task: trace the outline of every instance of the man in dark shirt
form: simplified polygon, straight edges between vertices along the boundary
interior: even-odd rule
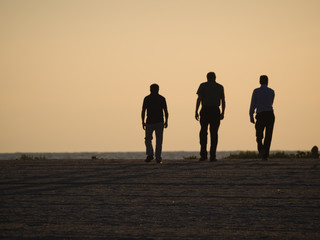
[[[250,117],[250,121],[254,124],[255,122],[256,134],[256,138],[258,150],[260,155],[264,161],[268,159],[272,137],[275,118],[273,110],[273,104],[275,95],[274,90],[268,87],[268,77],[265,75],[260,76],[260,81],[261,87],[254,90],[252,96],[249,113]],[[254,113],[256,109],[256,124],[254,118]],[[265,137],[263,136],[265,129]],[[262,142],[263,138],[264,137],[264,142]]]
[[[159,95],[159,86],[156,84],[152,84],[150,87],[151,94],[145,97],[143,103],[141,116],[142,118],[142,126],[145,131],[145,140],[147,159],[146,157],[146,162],[149,162],[154,159],[154,153],[153,149],[152,142],[153,137],[152,136],[155,130],[156,142],[156,148],[155,155],[157,163],[162,163],[162,157],[161,159],[163,136],[163,129],[168,127],[168,114],[166,100],[163,96]],[[147,110],[147,118],[145,123],[145,113]],[[165,120],[163,119],[165,115]]]
[[[197,92],[198,96],[196,104],[195,116],[196,120],[199,120],[198,110],[201,103],[202,107],[200,113],[200,122],[201,126],[200,135],[200,143],[201,147],[200,156],[200,161],[207,160],[207,136],[208,126],[210,125],[211,146],[210,151],[210,161],[216,161],[216,152],[218,140],[218,131],[220,124],[220,120],[224,119],[225,105],[225,99],[224,90],[223,86],[216,82],[216,76],[214,72],[209,72],[207,75],[207,82],[201,83]],[[222,111],[220,114],[220,103],[222,106]]]

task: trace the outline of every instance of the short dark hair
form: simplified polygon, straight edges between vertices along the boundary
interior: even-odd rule
[[[207,75],[207,80],[210,81],[215,81],[216,80],[216,76],[214,72],[209,72]]]
[[[150,87],[150,92],[153,93],[158,93],[159,91],[159,85],[155,84],[152,84]]]
[[[261,75],[260,78],[260,84],[267,85],[268,83],[268,76],[264,75]]]

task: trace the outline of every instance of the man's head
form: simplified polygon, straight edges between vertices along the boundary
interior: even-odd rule
[[[155,84],[152,84],[150,87],[150,92],[153,94],[158,94],[159,90],[159,85]]]
[[[216,76],[214,72],[209,72],[207,75],[207,80],[210,81],[215,81],[216,80]]]
[[[268,77],[265,75],[261,75],[260,78],[260,84],[263,85],[268,85]]]

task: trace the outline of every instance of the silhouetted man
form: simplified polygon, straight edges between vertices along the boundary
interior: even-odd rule
[[[268,88],[268,77],[265,75],[260,76],[260,81],[261,87],[254,90],[252,96],[249,114],[250,116],[250,122],[255,123],[256,135],[257,147],[259,152],[259,156],[264,160],[268,160],[272,137],[275,118],[273,110],[273,104],[275,95],[274,91],[270,88]],[[254,118],[254,113],[256,109],[256,124]],[[265,130],[265,136],[263,135]]]
[[[209,72],[207,75],[207,82],[201,83],[199,87],[197,92],[198,96],[196,103],[195,118],[199,121],[199,116],[198,111],[200,104],[202,105],[200,113],[200,123],[201,127],[200,134],[200,143],[201,147],[200,154],[200,161],[207,160],[207,144],[208,126],[210,125],[211,146],[210,149],[210,161],[216,161],[216,152],[218,140],[218,131],[220,124],[220,120],[224,119],[225,105],[225,99],[224,90],[223,86],[216,82],[216,76],[214,72]],[[220,105],[222,105],[222,111],[220,114]]]
[[[163,133],[164,128],[167,128],[168,124],[168,114],[166,101],[164,97],[159,94],[159,86],[156,84],[152,84],[150,87],[151,94],[145,97],[143,103],[141,116],[142,118],[142,125],[145,132],[145,140],[147,159],[146,157],[146,162],[149,162],[154,159],[154,153],[153,149],[152,142],[153,137],[152,136],[155,130],[156,142],[156,148],[155,155],[157,163],[161,163],[162,161],[161,155],[162,151]],[[147,110],[147,118],[145,123],[145,113]],[[163,119],[165,115],[165,120]]]

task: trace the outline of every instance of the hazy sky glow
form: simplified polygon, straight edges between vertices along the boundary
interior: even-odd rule
[[[183,150],[190,151],[199,150],[199,124],[194,118],[196,92],[200,83],[206,80],[207,71],[215,71],[218,82],[225,86],[226,112],[220,127],[218,150],[256,150],[254,125],[249,122],[249,105],[253,89],[259,86],[259,76],[265,74],[269,76],[269,86],[274,89],[276,94],[274,107],[276,120],[271,150],[310,150],[313,145],[320,145],[319,71],[320,67],[320,1],[316,0],[139,0],[0,0],[0,152],[58,152],[89,151],[144,151],[144,133],[142,129],[140,116],[143,98],[149,93],[149,86],[153,83],[160,84],[160,93],[167,98],[169,114],[169,127],[165,130],[163,151]]]

